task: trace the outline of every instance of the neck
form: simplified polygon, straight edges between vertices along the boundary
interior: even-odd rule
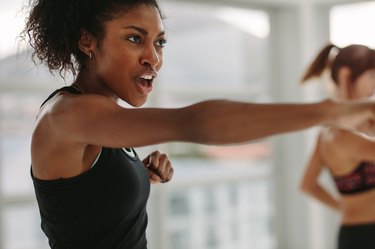
[[[81,71],[77,76],[77,77],[72,86],[75,87],[83,93],[97,94],[100,95],[108,97],[114,100],[116,102],[118,98],[113,93],[107,86],[97,79],[97,77],[93,77],[88,71]]]
[[[81,93],[85,93],[85,91],[83,89],[78,83],[74,82],[71,86],[75,88],[81,92]]]

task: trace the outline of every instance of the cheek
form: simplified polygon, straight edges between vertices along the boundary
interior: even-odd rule
[[[373,95],[375,90],[375,81],[373,80],[364,80],[366,79],[362,80],[364,81],[358,82],[358,91],[360,95],[360,97],[368,97]]]
[[[157,72],[158,71],[162,68],[164,59],[164,58],[162,51],[159,55],[159,60],[160,58],[159,65],[158,63],[156,70],[157,68]]]
[[[128,55],[122,55],[122,54],[118,52],[119,53],[108,53],[104,56],[98,59],[99,62],[97,66],[97,73],[109,79],[114,79],[123,77],[123,75],[128,74],[129,60],[126,59]]]

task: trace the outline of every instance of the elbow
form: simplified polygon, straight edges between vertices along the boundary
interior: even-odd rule
[[[309,188],[308,187],[307,185],[302,183],[303,184],[300,184],[299,188],[301,192],[306,193],[307,193]]]

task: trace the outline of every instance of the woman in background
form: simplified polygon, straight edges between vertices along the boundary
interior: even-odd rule
[[[375,248],[375,137],[371,139],[371,135],[375,134],[375,127],[374,118],[363,116],[342,120],[342,126],[322,128],[316,142],[316,147],[307,166],[301,185],[303,191],[324,204],[340,212],[341,216],[341,225],[338,236],[338,249],[363,249]],[[327,68],[330,73],[330,77],[334,84],[335,98],[342,100],[362,100],[373,96],[375,92],[375,51],[363,45],[352,45],[342,48],[330,44],[323,48],[306,72],[302,80],[304,82],[314,77],[319,77]],[[335,183],[340,196],[335,196],[330,193],[319,183],[318,179],[323,169],[328,169]],[[350,129],[346,127],[352,127],[357,130]]]
[[[155,84],[155,80],[163,63],[163,52],[166,36],[159,7],[155,0],[77,0],[73,1],[43,0],[33,0],[24,33],[34,50],[34,57],[45,63],[51,71],[56,71],[63,75],[70,71],[75,76],[70,85],[57,90],[43,103],[37,116],[31,144],[31,172],[41,217],[41,226],[49,241],[50,247],[58,249],[147,249],[146,233],[147,221],[146,207],[150,189],[150,180],[157,182],[167,182],[172,178],[173,169],[167,156],[156,151],[141,162],[133,148],[173,141],[179,141],[206,144],[228,144],[243,143],[273,135],[303,129],[314,125],[333,124],[342,116],[375,113],[375,103],[336,102],[329,100],[311,104],[259,104],[219,100],[205,101],[181,108],[139,108],[145,103]],[[125,108],[117,104],[119,99],[136,108]]]

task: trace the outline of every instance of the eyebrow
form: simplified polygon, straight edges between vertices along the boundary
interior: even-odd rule
[[[132,29],[137,31],[141,33],[146,36],[146,34],[147,36],[149,32],[146,30],[137,26],[133,25],[131,25],[123,27],[123,29]],[[165,31],[161,31],[157,36],[158,37],[165,35]]]

